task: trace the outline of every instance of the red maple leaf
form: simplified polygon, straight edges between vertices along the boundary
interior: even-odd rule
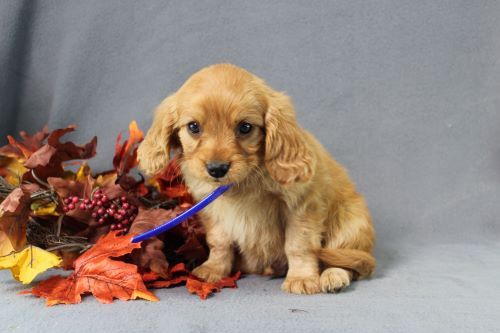
[[[219,292],[223,288],[237,288],[236,282],[240,277],[241,274],[238,270],[234,275],[229,277],[225,277],[218,281],[214,283],[205,282],[196,277],[191,276],[187,279],[186,283],[186,287],[191,294],[196,293],[201,299],[205,300],[208,296],[214,292]]]
[[[81,302],[81,294],[92,293],[100,303],[112,303],[113,299],[127,300],[141,298],[153,301],[159,300],[154,294],[148,291],[140,275],[137,271],[137,266],[120,261],[110,259],[110,257],[119,257],[129,253],[133,250],[140,247],[140,243],[131,243],[132,236],[118,236],[114,233],[110,233],[100,239],[97,243],[74,262],[74,272],[67,277],[55,276],[43,281],[31,290],[23,293],[30,293],[38,297],[46,298],[48,306],[59,304],[73,304]]]
[[[185,283],[188,291],[192,294],[197,294],[201,299],[205,300],[210,295],[215,292],[219,292],[223,288],[237,288],[236,280],[240,278],[241,274],[238,270],[233,276],[225,277],[218,281],[213,283],[204,281],[192,274],[186,267],[184,263],[179,263],[170,269],[171,278],[163,280],[164,279],[154,280],[159,278],[159,276],[153,273],[148,273],[143,275],[143,279],[148,283],[148,287],[155,288],[166,288]]]
[[[63,162],[79,159],[88,159],[96,155],[97,138],[95,137],[89,142],[83,146],[77,145],[72,142],[60,142],[60,138],[64,135],[75,130],[76,126],[71,125],[66,128],[61,129],[57,129],[50,133],[47,139],[47,143],[32,154],[24,164],[27,169],[32,169],[36,176],[43,180],[49,177],[61,177],[64,173]],[[25,173],[24,180],[37,181],[30,173]]]

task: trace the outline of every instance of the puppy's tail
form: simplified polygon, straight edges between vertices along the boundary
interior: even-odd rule
[[[374,272],[376,264],[375,258],[369,253],[364,251],[352,249],[332,248],[322,248],[315,250],[315,252],[321,262],[328,266],[342,268],[351,270],[355,272],[358,278],[369,277]]]

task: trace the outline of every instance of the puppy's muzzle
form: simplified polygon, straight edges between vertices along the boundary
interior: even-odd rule
[[[227,173],[230,167],[230,164],[226,162],[220,161],[212,161],[207,163],[207,170],[209,175],[215,178],[220,178],[224,177]]]

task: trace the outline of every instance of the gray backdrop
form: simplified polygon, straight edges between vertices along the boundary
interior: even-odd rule
[[[175,331],[274,330],[300,331],[306,328],[318,331],[420,331],[495,330],[500,300],[499,204],[500,194],[500,1],[160,1],[42,1],[0,0],[0,134],[5,144],[4,135],[22,130],[34,131],[47,123],[53,128],[75,122],[80,128],[71,138],[82,142],[98,134],[100,148],[92,166],[99,171],[110,166],[116,134],[135,118],[144,130],[151,124],[151,110],[191,74],[209,63],[230,62],[246,68],[267,80],[270,85],[293,96],[300,121],[343,163],[367,198],[378,232],[379,271],[372,280],[358,283],[342,295],[290,296],[278,292],[281,281],[254,277],[244,278],[237,291],[226,291],[204,303],[188,296],[182,288],[159,291],[160,304],[137,302],[101,306],[89,299],[83,305],[44,310],[40,300],[18,296],[7,272],[2,272],[2,307],[0,324],[16,332],[55,325],[66,330],[78,316],[80,328],[113,330],[170,328]],[[39,316],[18,315],[20,306],[38,312]],[[113,318],[111,322],[92,319],[98,312]],[[53,323],[44,319],[60,313]]]

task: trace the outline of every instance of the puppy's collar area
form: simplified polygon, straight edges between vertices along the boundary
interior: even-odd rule
[[[227,184],[219,187],[211,193],[196,204],[182,213],[176,217],[155,228],[144,233],[136,236],[132,239],[132,243],[137,243],[158,235],[171,229],[181,223],[187,219],[200,211],[232,187],[235,184]]]

